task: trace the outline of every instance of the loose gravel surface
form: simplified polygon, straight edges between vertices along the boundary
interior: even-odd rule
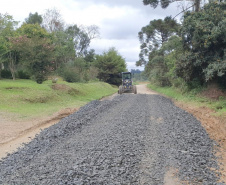
[[[172,168],[176,173],[176,175],[182,184],[207,185],[216,185],[225,184],[217,182],[220,174],[217,173],[218,168],[217,159],[214,154],[217,147],[214,141],[211,140],[199,121],[198,121],[191,115],[175,106],[170,100],[159,95],[129,94],[125,94],[117,96],[112,100],[94,101],[81,108],[79,111],[63,119],[58,123],[44,130],[37,137],[13,154],[9,155],[0,162],[0,184],[19,184],[23,185],[40,184],[38,185],[57,184],[95,185],[104,184],[108,185],[127,184],[135,184],[160,185],[165,184],[165,176]]]

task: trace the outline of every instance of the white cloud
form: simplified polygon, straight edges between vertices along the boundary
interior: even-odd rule
[[[46,9],[57,7],[55,8],[60,9],[63,7],[63,1],[59,0],[17,0],[1,0],[0,5],[0,13],[4,14],[5,13],[9,13],[7,14],[13,15],[14,19],[18,21],[23,22],[25,18],[27,18],[29,14],[29,13],[33,13],[38,12],[39,14],[43,14]]]
[[[112,20],[120,18],[124,13],[125,15],[124,9],[116,7],[115,8],[111,8],[104,5],[91,5],[86,7],[82,7],[80,3],[78,3],[78,6],[74,8],[67,9],[66,10],[62,12],[64,16],[67,23],[73,23],[86,25],[90,25],[95,24],[99,26],[101,26],[101,23],[105,20]]]
[[[133,69],[138,68],[135,66],[135,62],[138,61],[139,49],[139,42],[135,37],[134,39],[130,39],[129,41],[126,39],[119,39],[121,40],[113,39],[97,39],[92,42],[91,46],[93,49],[94,47],[97,54],[101,54],[105,51],[109,50],[111,47],[115,47],[116,49],[119,53],[125,60],[129,69]],[[143,69],[143,66],[142,68],[139,69]]]

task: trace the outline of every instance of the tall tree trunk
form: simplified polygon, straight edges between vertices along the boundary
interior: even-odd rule
[[[15,80],[16,79],[15,74],[15,68],[14,59],[11,52],[9,54],[9,67],[13,80]]]
[[[198,0],[194,0],[195,6],[195,12],[198,12],[200,9],[200,2],[202,1]]]

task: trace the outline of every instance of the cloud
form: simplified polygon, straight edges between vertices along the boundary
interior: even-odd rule
[[[107,6],[113,7],[115,6],[119,7],[124,6],[139,7],[142,7],[143,5],[142,0],[135,0],[137,1],[133,0],[75,0],[73,1],[81,2],[85,2],[87,4],[104,5],[103,4]]]
[[[38,12],[39,14],[43,14],[46,9],[54,8],[55,6],[58,10],[59,9],[63,8],[63,1],[59,0],[37,0],[39,1],[33,0],[19,0],[21,1],[13,0],[1,0],[0,7],[0,13],[4,14],[7,13],[10,15],[14,16],[14,20],[22,22],[29,16],[29,13],[33,13]]]
[[[137,39],[135,37],[134,39],[130,39],[128,42],[128,39],[122,39],[118,40],[116,39],[98,39],[94,40],[91,44],[91,48],[95,48],[95,52],[98,54],[102,54],[104,52],[108,51],[111,47],[115,47],[116,49],[119,53],[125,60],[127,64],[127,68],[130,72],[131,69],[138,69],[142,70],[145,68],[143,67],[136,67],[135,63],[139,58],[138,59],[139,49],[139,43]]]
[[[74,0],[74,1],[82,3],[85,6],[94,5],[98,6],[100,5],[104,5],[107,7],[113,8],[117,7],[126,8],[124,7],[131,8],[141,10],[143,14],[149,15],[156,15],[158,17],[163,18],[168,15],[170,15],[175,16],[177,11],[179,11],[177,7],[177,2],[170,4],[169,8],[163,9],[159,6],[155,9],[154,9],[148,5],[148,6],[143,5],[143,1],[141,0]],[[150,17],[150,20],[154,19],[152,18],[154,17]],[[180,2],[179,4],[181,4]]]
[[[138,32],[142,26],[146,22],[144,18],[139,12],[138,10],[130,8],[130,9],[127,8],[122,10],[127,11],[125,14],[119,17],[112,19],[104,19],[102,22],[102,27],[104,27],[103,31],[102,32],[103,37],[110,39],[126,39],[124,38],[130,39],[136,37]]]
[[[139,43],[138,39],[134,38],[135,39],[130,39],[128,42],[128,39],[119,39],[121,40],[115,39],[97,39],[92,42],[91,45],[92,48],[95,48],[95,50],[97,54],[101,54],[105,51],[109,50],[109,48],[113,47],[117,48],[116,49],[119,53],[126,61],[128,63],[134,63],[138,60],[139,48]]]

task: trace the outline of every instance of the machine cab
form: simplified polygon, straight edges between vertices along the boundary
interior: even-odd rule
[[[122,86],[126,89],[132,89],[132,76],[130,72],[122,72]]]
[[[132,76],[131,72],[123,72],[121,73],[122,77],[122,85],[119,86],[119,90],[118,93],[120,94],[128,92],[128,93],[132,93],[137,94],[137,90],[135,85],[132,84]]]

